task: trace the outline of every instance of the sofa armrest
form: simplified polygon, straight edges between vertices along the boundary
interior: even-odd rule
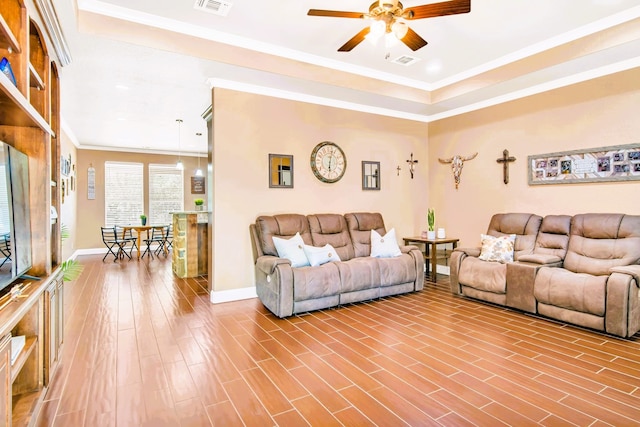
[[[526,312],[537,313],[537,302],[534,293],[534,286],[537,273],[541,267],[553,267],[556,265],[526,262],[518,261],[506,264],[506,306],[518,309]]]
[[[522,262],[527,262],[541,265],[550,266],[553,264],[557,264],[559,267],[562,263],[562,258],[556,255],[546,254],[527,254],[519,257],[517,261]]]
[[[640,330],[640,317],[637,315],[640,311],[640,265],[625,266],[613,267],[609,270],[611,273],[607,281],[606,288],[605,329],[607,333],[623,337],[630,337]]]
[[[262,302],[272,313],[281,318],[293,315],[293,269],[289,260],[273,256],[266,255],[258,258],[255,267],[256,293]]]
[[[291,265],[291,261],[287,259],[269,255],[265,255],[258,258],[256,264],[256,268],[263,272],[264,274],[268,275],[273,274],[277,266],[282,264],[286,264]]]
[[[636,286],[640,287],[640,265],[630,265],[626,266],[619,266],[610,268],[609,271],[611,273],[617,273],[629,275],[633,277],[636,283]]]
[[[412,250],[420,250],[417,246],[413,245],[400,245],[399,247],[401,251],[402,254],[407,253],[407,254],[411,253]]]
[[[404,245],[400,247],[402,254],[406,254],[410,255],[413,259],[416,270],[416,279],[414,283],[414,290],[417,291],[422,290],[424,285],[424,257],[422,252],[417,246],[411,245]]]
[[[456,252],[463,252],[465,255],[475,257],[479,257],[481,253],[481,248],[479,247],[474,247],[472,248],[457,248],[453,251]]]
[[[450,270],[450,288],[452,293],[458,295],[462,295],[462,290],[459,281],[459,275],[460,267],[463,261],[468,255],[466,251],[462,250],[455,249],[451,254],[449,262]]]

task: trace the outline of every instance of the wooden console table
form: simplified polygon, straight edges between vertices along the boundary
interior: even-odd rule
[[[436,281],[437,249],[437,245],[446,244],[452,244],[452,250],[456,248],[459,239],[455,238],[431,239],[420,237],[407,237],[403,238],[405,246],[414,243],[425,244],[425,251],[424,255],[427,262],[427,268],[426,275],[431,277],[434,282]],[[431,264],[431,268],[429,270],[429,264]]]

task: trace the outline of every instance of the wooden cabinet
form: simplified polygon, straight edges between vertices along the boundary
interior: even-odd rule
[[[53,279],[46,289],[44,299],[46,316],[45,341],[45,351],[44,384],[48,385],[50,380],[59,360],[63,341],[64,323],[64,283],[62,279],[62,272],[60,271]]]
[[[0,355],[0,380],[3,400],[0,406],[0,416],[11,421],[1,425],[25,426],[31,424],[37,416],[41,404],[47,391],[47,387],[60,360],[63,337],[63,306],[64,284],[62,277],[62,271],[58,269],[53,276],[29,283],[22,296],[7,304],[0,312]],[[24,345],[12,361],[11,354],[11,337],[24,337]]]

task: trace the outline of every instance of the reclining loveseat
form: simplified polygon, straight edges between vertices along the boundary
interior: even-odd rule
[[[512,238],[515,242],[512,262],[503,262],[483,260],[482,248],[457,248],[451,255],[451,289],[453,293],[529,312],[622,337],[630,337],[640,330],[640,216],[619,214],[581,214],[573,216],[553,215],[542,218],[535,214],[496,214],[491,220],[487,233],[494,238]]]

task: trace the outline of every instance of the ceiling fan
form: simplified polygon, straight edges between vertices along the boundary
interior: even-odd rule
[[[452,0],[411,7],[404,10],[402,3],[397,0],[379,0],[371,4],[368,13],[341,11],[310,9],[307,15],[312,16],[367,19],[372,20],[371,26],[366,27],[337,50],[341,52],[349,52],[368,36],[377,38],[385,34],[392,34],[404,43],[411,49],[415,51],[425,46],[427,42],[408,26],[404,21],[449,15],[467,13],[471,10],[471,0]]]

